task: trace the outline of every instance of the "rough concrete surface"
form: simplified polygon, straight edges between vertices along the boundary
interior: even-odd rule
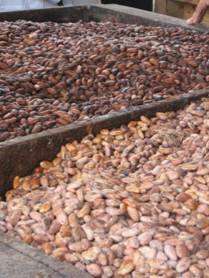
[[[69,263],[60,262],[53,259],[52,257],[46,256],[40,251],[32,247],[22,243],[14,240],[8,237],[2,233],[0,233],[0,278],[90,278],[91,276],[77,269]]]

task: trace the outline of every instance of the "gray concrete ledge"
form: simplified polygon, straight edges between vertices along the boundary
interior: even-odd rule
[[[40,251],[30,246],[10,238],[1,232],[0,233],[0,278],[88,278],[92,277],[88,274],[79,270],[69,263],[61,262],[57,261],[51,257],[45,255]]]

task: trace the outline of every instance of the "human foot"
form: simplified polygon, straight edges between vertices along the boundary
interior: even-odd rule
[[[209,5],[209,0],[200,0],[199,4],[197,5],[196,9],[191,18],[190,17],[187,21],[188,24],[193,25],[201,22],[206,12]]]

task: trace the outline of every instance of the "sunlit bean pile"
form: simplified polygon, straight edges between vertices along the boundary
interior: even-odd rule
[[[60,152],[52,162],[43,161],[31,176],[22,178],[16,177],[13,183],[13,189],[7,193],[5,202],[0,202],[0,227],[2,231],[42,250],[47,254],[61,260],[73,263],[76,267],[85,270],[95,277],[208,277],[209,269],[209,100],[205,99],[198,103],[193,103],[180,112],[157,113],[156,117],[149,119],[143,116],[138,122],[131,122],[126,126],[111,131],[103,130],[95,138],[92,134],[84,138],[80,143],[76,142],[69,143],[61,148]]]
[[[129,107],[186,93],[192,89],[200,89],[209,86],[209,33],[199,33],[189,30],[184,30],[178,27],[168,28],[146,26],[126,25],[121,23],[103,22],[99,23],[93,22],[86,23],[82,22],[74,23],[37,23],[22,21],[15,22],[0,22],[1,31],[0,38],[0,142],[20,136],[23,136],[71,123],[75,121],[106,114],[110,112],[123,110]]]

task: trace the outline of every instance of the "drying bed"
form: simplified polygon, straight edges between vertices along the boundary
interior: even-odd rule
[[[11,183],[15,176],[23,176],[28,174],[43,160],[52,160],[63,144],[76,140],[80,140],[89,133],[96,134],[102,129],[106,128],[110,129],[121,126],[122,124],[126,124],[132,120],[138,119],[143,115],[151,117],[157,112],[174,111],[184,107],[192,101],[208,96],[209,89],[193,92],[176,97],[171,100],[166,100],[155,103],[143,105],[129,110],[125,112],[119,112],[97,117],[96,119],[93,119],[82,121],[48,131],[45,131],[41,133],[27,136],[22,138],[21,137],[7,142],[0,143],[0,161],[1,165],[0,170],[0,174],[1,178],[0,183],[0,192],[3,196],[7,190],[11,187]]]
[[[81,138],[88,131],[90,126],[95,130],[106,126],[110,126],[110,122],[118,125],[127,122],[130,117],[135,119],[145,111],[148,113],[150,108],[156,111],[175,106],[177,94],[178,103],[185,103],[185,97],[180,95],[188,90],[206,88],[208,81],[208,37],[207,33],[196,33],[192,28],[184,29],[183,22],[167,17],[158,17],[151,19],[153,14],[111,5],[106,8],[101,6],[65,8],[0,14],[0,20],[12,20],[24,19],[42,22],[38,23],[19,21],[19,23],[7,22],[0,23],[2,27],[1,43],[2,55],[0,78],[1,88],[0,93],[1,113],[1,141],[13,138],[18,138],[0,144],[1,176],[1,183],[6,188],[15,175],[25,175],[43,159],[52,159],[63,143],[74,138]],[[133,23],[133,19],[138,24],[152,25],[147,26],[125,25],[129,22]],[[109,22],[111,19],[114,23],[105,22],[95,23],[105,18]],[[48,129],[56,126],[67,125],[56,129]],[[46,16],[47,20],[60,22],[43,22]],[[156,26],[170,26],[169,28],[151,27]],[[29,164],[24,162],[28,159],[32,162]],[[197,93],[194,98],[203,96]],[[154,101],[153,105],[146,104]],[[84,22],[76,23],[80,19]],[[10,43],[16,48],[11,48]],[[203,95],[208,94],[205,90]],[[75,23],[65,23],[71,21]],[[190,102],[190,97],[186,98]],[[38,133],[43,130],[48,131]]]
[[[184,29],[174,26],[174,22],[178,26],[178,22],[170,18],[165,17],[160,21],[158,16],[152,20],[151,13],[137,12],[133,9],[127,9],[125,18],[123,7],[113,7],[107,8],[94,6],[89,8],[83,7],[1,13],[0,20],[9,20],[9,22],[1,22],[1,27],[0,100],[0,142],[68,124],[75,121],[94,117],[116,111],[123,111],[129,107],[135,107],[145,103],[160,100],[185,93],[192,89],[200,89],[208,86],[208,34],[196,32],[192,29]],[[58,23],[50,22],[35,23],[30,21],[21,21],[11,22],[17,19],[34,20],[38,22],[52,20],[52,13]],[[140,26],[121,23],[116,22],[123,21],[145,24]],[[104,20],[104,17],[112,22],[94,22],[89,20]],[[75,21],[80,19],[83,21],[75,23],[60,23],[68,21]],[[144,26],[148,24],[157,25],[160,27]],[[164,24],[174,27],[164,28]],[[132,17],[128,16],[132,13]]]
[[[78,268],[86,271],[94,277],[124,277],[128,278],[149,277],[207,277],[209,272],[209,252],[208,248],[209,232],[209,196],[208,192],[209,178],[208,156],[209,140],[209,100],[207,98],[192,103],[183,109],[176,112],[156,113],[155,117],[149,118],[143,116],[137,121],[132,121],[118,129],[108,130],[104,129],[95,136],[89,135],[82,139],[80,143],[75,141],[62,146],[60,151],[52,161],[42,161],[34,171],[32,175],[23,178],[15,177],[13,184],[13,190],[6,192],[6,202],[0,202],[1,216],[0,228],[8,235],[23,241],[58,259],[73,263]]]
[[[25,176],[33,172],[32,176],[23,178],[15,177],[12,190],[6,194],[7,202],[1,202],[1,229],[9,235],[18,238],[39,248],[59,259],[68,261],[98,277],[121,277],[138,277],[142,275],[156,275],[160,273],[166,277],[189,277],[193,275],[200,277],[207,275],[209,266],[207,246],[208,236],[208,204],[207,185],[208,179],[207,156],[208,100],[193,104],[179,112],[161,113],[151,119],[143,116],[154,117],[156,112],[176,111],[190,103],[208,95],[208,88],[182,94],[184,90],[178,95],[164,100],[157,95],[158,101],[133,107],[118,112],[83,120],[58,128],[52,129],[39,133],[21,137],[0,143],[0,187],[1,193],[8,191],[15,176]],[[22,20],[45,21],[46,14],[49,21],[65,22],[83,20],[83,22],[108,20],[157,26],[172,26],[172,30],[176,30],[176,37],[182,30],[175,26],[185,27],[184,22],[165,16],[161,16],[128,8],[111,5],[106,7],[98,6],[43,10],[0,14],[0,20]],[[15,90],[9,87],[15,84],[2,84],[1,94],[14,96]],[[206,73],[193,88],[204,88],[208,81]],[[191,56],[187,62],[190,68],[200,68],[194,61],[197,57]],[[28,43],[37,38],[37,34],[32,31],[27,38]],[[56,98],[66,102],[66,94],[62,95],[59,90]],[[81,139],[90,133],[97,134],[85,138],[80,144],[72,141]],[[155,59],[148,62],[150,67],[158,65]],[[204,70],[208,66],[204,62],[208,56],[204,54],[203,65]],[[36,93],[41,96],[40,87],[36,85]],[[119,130],[101,130],[105,128],[111,129],[122,126]],[[194,79],[189,80],[188,91]],[[137,120],[143,115],[140,121],[128,123],[132,120]],[[132,49],[130,52],[131,56],[137,51]],[[191,27],[189,31],[182,31],[194,34]],[[149,27],[140,30],[155,30]],[[61,152],[54,158],[62,145]],[[33,29],[36,24],[28,24]],[[42,161],[41,166],[32,171]],[[29,92],[19,91],[23,95]],[[42,160],[53,160],[53,162],[47,162]],[[202,35],[207,39],[207,33]],[[3,62],[2,67],[8,66]],[[30,45],[27,51],[31,52]],[[37,101],[36,108],[40,107]],[[50,27],[56,26],[50,23]],[[23,96],[19,104],[24,100]]]
[[[121,23],[101,22],[56,23],[52,22],[37,23],[26,21],[0,22],[1,31],[0,44],[1,48],[0,63],[0,142],[58,127],[77,121],[107,114],[111,112],[124,111],[129,107],[134,107],[148,103],[177,96],[195,89],[202,89],[207,87],[209,83],[209,34],[201,33],[183,29],[179,27],[166,27],[140,26]]]

